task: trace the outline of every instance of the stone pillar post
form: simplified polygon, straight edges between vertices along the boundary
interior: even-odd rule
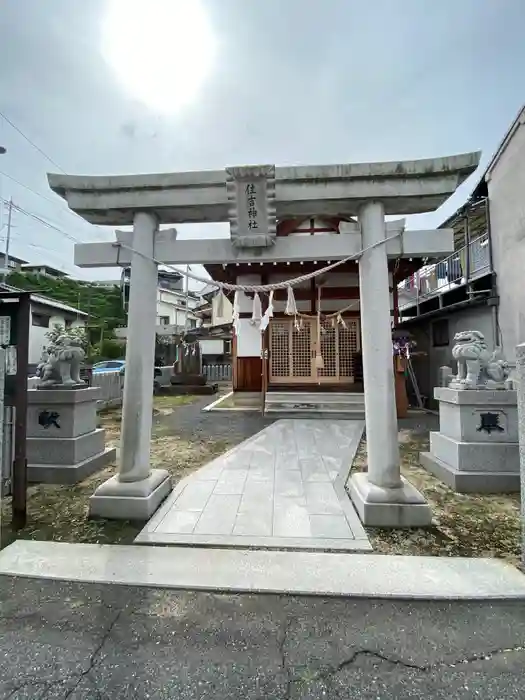
[[[149,213],[137,212],[134,218],[133,247],[136,252],[132,255],[128,319],[128,326],[122,419],[121,443],[118,474],[100,486],[90,500],[90,516],[123,519],[148,519],[172,489],[167,470],[150,470],[150,449],[152,422],[154,363],[157,292],[157,266],[153,261],[155,236],[158,229],[157,217]]]
[[[365,390],[365,408],[368,462],[368,480],[379,487],[391,488],[400,487],[399,453],[393,361],[389,279],[386,244],[371,249],[364,253],[359,262],[359,276],[363,366],[363,378]],[[371,202],[363,206],[359,218],[361,226],[363,249],[386,238],[384,209],[381,203]]]
[[[376,246],[364,252],[359,262],[360,301],[367,450],[368,458],[368,472],[353,475],[350,482],[350,492],[352,500],[364,524],[372,526],[395,527],[428,525],[431,521],[431,512],[422,495],[401,477],[394,381],[389,279],[386,244]],[[387,237],[383,205],[379,202],[369,202],[362,206],[359,216],[362,235],[362,248],[365,249]]]
[[[522,564],[525,564],[525,342],[516,347],[517,402],[518,408],[519,449],[521,488],[521,508],[522,530]]]
[[[150,473],[149,461],[152,421],[155,342],[158,270],[152,259],[154,255],[154,240],[157,229],[157,220],[150,214],[139,212],[134,217],[133,248],[138,252],[132,257],[128,315],[128,327],[126,351],[126,364],[123,399],[120,458],[118,480],[122,482],[135,482],[148,477]]]

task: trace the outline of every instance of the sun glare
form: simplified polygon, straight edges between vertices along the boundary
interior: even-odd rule
[[[176,112],[195,99],[211,67],[214,51],[214,36],[206,13],[199,0],[107,0],[107,11],[103,20],[103,54],[120,82],[130,94],[156,112],[169,113]]]

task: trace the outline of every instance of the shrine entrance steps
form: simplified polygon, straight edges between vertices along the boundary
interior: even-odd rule
[[[265,398],[265,415],[286,418],[322,418],[364,420],[365,414],[364,393],[308,391],[268,391]]]

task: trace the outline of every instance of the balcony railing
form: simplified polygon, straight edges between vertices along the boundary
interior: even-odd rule
[[[464,246],[439,262],[424,267],[398,284],[399,309],[410,306],[420,301],[456,288],[487,274],[492,270],[488,232],[470,242],[468,246]]]

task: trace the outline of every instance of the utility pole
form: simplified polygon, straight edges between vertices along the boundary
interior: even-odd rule
[[[4,269],[2,275],[2,280],[5,285],[8,272],[9,260],[9,256],[10,238],[11,232],[12,212],[13,206],[12,197],[11,197],[8,204],[8,217],[6,239],[6,247],[4,257]]]

